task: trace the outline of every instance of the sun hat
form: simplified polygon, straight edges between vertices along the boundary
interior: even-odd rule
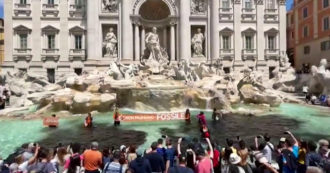
[[[237,153],[232,153],[231,155],[230,153],[229,162],[232,164],[237,164],[241,162],[241,157],[236,154]]]
[[[285,142],[286,140],[286,138],[285,137],[281,137],[280,140],[280,142]]]
[[[122,151],[127,148],[126,147],[125,145],[121,145],[120,147],[120,151]]]

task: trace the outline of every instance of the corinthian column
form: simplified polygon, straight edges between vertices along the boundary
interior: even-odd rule
[[[179,44],[180,52],[180,59],[190,59],[191,57],[191,51],[190,36],[191,30],[189,21],[190,11],[190,0],[180,0],[180,35],[179,33],[180,39],[180,46]]]
[[[218,29],[219,21],[219,10],[218,12],[219,6],[219,0],[212,0],[208,2],[211,2],[211,29],[211,36],[210,40],[211,46],[211,57],[209,58],[214,59],[219,58],[219,48],[220,50],[219,43],[219,33]]]
[[[135,61],[138,61],[140,58],[140,44],[139,29],[139,25],[135,24]]]
[[[121,10],[122,12],[121,16],[122,26],[122,43],[121,41],[122,47],[122,51],[121,49],[122,55],[122,59],[126,59],[133,60],[133,30],[132,25],[130,20],[131,8],[130,6],[131,2],[130,0],[122,0],[122,6]]]
[[[170,40],[171,38],[170,43],[170,49],[171,47],[170,52],[170,57],[172,61],[175,60],[175,46],[176,48],[175,41],[175,29],[174,25],[171,25],[170,30],[170,36],[171,36]]]

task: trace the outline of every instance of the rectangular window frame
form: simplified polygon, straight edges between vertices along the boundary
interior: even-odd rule
[[[26,5],[27,4],[27,0],[21,0],[19,1],[21,5]]]
[[[253,7],[252,0],[244,0],[244,8],[247,9],[253,9]]]
[[[27,49],[28,47],[28,34],[20,34],[19,37],[20,41],[20,45],[19,48],[22,49]]]
[[[322,2],[323,6],[322,4],[323,8],[325,8],[329,7],[330,4],[328,3],[330,3],[329,0],[323,0],[323,4]]]
[[[253,36],[249,35],[246,35],[245,38],[245,49],[250,51],[254,49],[253,42]]]
[[[50,5],[55,5],[55,0],[47,0],[47,4]]]
[[[303,38],[305,38],[309,36],[309,27],[308,26],[304,26],[303,29]]]
[[[230,8],[230,0],[222,0],[222,8]]]
[[[304,46],[303,51],[304,54],[306,55],[310,54],[310,46]]]
[[[308,9],[309,8],[305,7],[303,9],[303,14],[302,15],[304,19],[308,17]]]
[[[56,49],[56,38],[55,34],[48,34],[47,37],[47,44],[48,42],[47,48],[51,50]]]
[[[267,45],[269,50],[274,50],[272,51],[276,50],[276,36],[272,35],[268,35],[267,40],[268,40],[268,44]]]
[[[222,37],[223,49],[226,50],[230,50],[231,48],[231,44],[230,39],[231,39],[229,35],[223,35]]]
[[[82,35],[76,35],[74,36],[75,42],[75,50],[82,50]]]
[[[323,31],[326,31],[330,29],[330,17],[328,16],[327,16],[323,18]]]

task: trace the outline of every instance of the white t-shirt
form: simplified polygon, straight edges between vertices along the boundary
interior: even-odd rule
[[[262,152],[268,161],[271,162],[272,160],[272,152],[274,149],[273,143],[272,145],[270,142],[267,142],[266,146],[265,147],[262,151]]]

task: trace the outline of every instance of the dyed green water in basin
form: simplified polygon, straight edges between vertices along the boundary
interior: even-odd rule
[[[109,146],[114,146],[119,147],[120,144],[131,144],[138,145],[142,148],[147,148],[151,142],[156,141],[163,134],[176,137],[183,136],[199,136],[199,132],[196,121],[194,116],[192,120],[192,124],[188,126],[182,121],[166,122],[140,123],[124,123],[118,128],[112,127],[112,113],[105,113],[94,117],[95,129],[86,129],[82,127],[84,116],[61,119],[59,128],[55,129],[43,128],[41,120],[0,120],[0,155],[6,157],[15,151],[15,149],[24,143],[37,141],[49,147],[53,147],[59,142],[66,144],[77,141],[83,143],[87,147],[88,143],[93,140],[97,140],[101,143],[101,147]],[[220,122],[216,123],[209,122],[209,126],[213,137],[221,143],[225,142],[225,138],[240,136],[248,141],[252,141],[253,137],[257,134],[268,132],[276,139],[283,136],[283,131],[290,129],[304,139],[308,139],[317,140],[321,138],[330,138],[330,110],[321,109],[292,104],[283,104],[265,116],[257,117],[239,116],[237,115],[225,116]],[[211,112],[205,112],[209,121],[211,118]],[[191,114],[196,115],[199,111],[195,110]],[[253,109],[252,105],[246,107]]]

